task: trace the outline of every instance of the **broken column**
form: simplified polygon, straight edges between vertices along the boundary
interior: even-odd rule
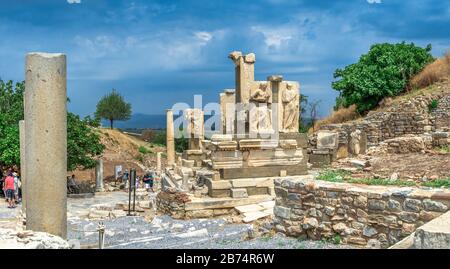
[[[25,157],[26,171],[26,189],[27,203],[26,212],[27,220],[26,225],[29,230],[46,232],[66,239],[67,233],[67,183],[66,179],[67,171],[67,117],[66,68],[66,56],[62,54],[38,53],[31,53],[26,56],[25,93],[24,99],[25,115],[25,137],[27,153]]]
[[[103,179],[104,179],[103,174],[103,161],[104,160],[100,159],[97,161],[96,170],[95,168],[96,176],[96,191],[99,192],[104,192],[104,188]]]
[[[167,158],[167,162],[168,166],[173,166],[175,163],[175,150],[174,131],[173,112],[171,109],[167,109],[166,112],[166,118],[167,116],[166,123],[166,142]]]
[[[255,54],[251,53],[246,55],[242,55],[242,52],[235,51],[229,54],[229,58],[234,62],[235,66],[235,76],[236,88],[235,95],[236,109],[234,127],[234,132],[238,137],[243,138],[248,134],[249,130],[249,107],[251,91],[254,86],[255,88],[254,74]]]
[[[27,187],[26,186],[26,178],[25,173],[26,169],[25,158],[26,154],[25,149],[25,122],[26,121],[23,120],[19,121],[19,130],[20,150],[20,176],[22,188],[22,213],[25,214],[26,212],[26,201],[27,197],[26,192]]]

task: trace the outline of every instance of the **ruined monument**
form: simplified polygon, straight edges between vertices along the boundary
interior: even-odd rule
[[[66,184],[67,162],[67,120],[66,65],[66,58],[65,54],[31,53],[26,56],[24,109],[25,109],[25,165],[26,213],[26,225],[29,230],[46,232],[66,238],[67,232],[67,197]]]
[[[254,81],[256,56],[252,53],[245,55],[236,51],[231,53],[229,57],[235,65],[235,74],[236,88],[226,90],[220,94],[220,127],[208,140],[204,136],[204,113],[199,109],[188,109],[184,111],[185,123],[190,148],[182,153],[181,165],[175,164],[173,169],[166,169],[164,180],[166,186],[174,187],[188,192],[194,190],[200,180],[207,188],[208,197],[219,198],[237,198],[242,199],[258,195],[274,196],[273,177],[303,175],[307,173],[307,157],[306,153],[307,141],[306,135],[298,133],[300,109],[299,105],[300,87],[298,82],[290,81],[284,81],[282,76],[277,75],[269,76],[266,81]],[[172,139],[169,130],[174,130],[173,119],[168,115],[168,131],[167,140]],[[167,148],[167,156],[171,154],[172,148]]]

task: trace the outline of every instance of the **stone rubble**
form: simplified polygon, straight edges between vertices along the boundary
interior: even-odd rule
[[[47,233],[41,232],[27,231],[17,231],[10,229],[4,229],[0,228],[0,249],[69,249],[70,247],[69,243],[60,237],[56,236]]]

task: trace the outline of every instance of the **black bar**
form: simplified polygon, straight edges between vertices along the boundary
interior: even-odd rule
[[[131,170],[129,175],[128,175],[129,191],[129,199],[128,214],[126,215],[131,216],[131,182],[130,178],[131,174]]]
[[[133,199],[133,212],[136,212],[135,208],[136,192],[136,171],[134,168],[131,172],[131,178],[132,178],[131,180],[133,184],[133,194],[134,192]]]

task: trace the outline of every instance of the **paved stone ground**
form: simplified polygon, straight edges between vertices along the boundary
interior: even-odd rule
[[[313,241],[305,241],[286,237],[280,233],[273,236],[264,236],[249,240],[248,236],[253,226],[249,224],[228,224],[222,219],[209,219],[177,220],[165,215],[154,217],[151,223],[147,222],[144,217],[136,216],[128,216],[112,219],[102,220],[106,228],[105,248],[120,249],[154,249],[175,248],[198,249],[208,249],[212,248],[223,249],[306,249],[350,248],[349,246]],[[102,204],[114,206],[116,203],[128,201],[127,192],[115,192],[111,193],[97,194],[94,198],[74,199],[68,199],[68,239],[78,240],[83,247],[98,247],[98,233],[96,229],[99,221],[87,219],[85,215],[93,205]],[[15,209],[8,209],[3,199],[0,203],[0,227],[14,227],[15,218],[20,211],[20,205]]]
[[[7,202],[6,202],[4,197],[0,197],[0,228],[9,228],[14,229],[17,227],[18,223],[18,219],[16,218],[20,213],[21,209],[21,205],[19,203],[16,208],[13,209],[7,208]]]
[[[281,234],[260,237],[250,240],[248,239],[249,231],[252,231],[252,224],[228,224],[222,219],[210,219],[176,220],[164,215],[154,217],[151,223],[147,222],[143,217],[133,216],[120,217],[115,219],[104,220],[103,222],[106,227],[105,248],[142,248],[146,249],[181,248],[206,249],[210,248],[225,249],[256,249],[279,248],[283,249],[334,248],[349,248],[349,246],[337,245],[329,243],[310,241],[301,241],[294,238],[288,238]],[[85,212],[87,208],[95,204],[111,204],[127,201],[128,197],[123,191],[99,195],[90,199],[69,199],[68,208],[71,215],[68,219],[68,238],[79,240],[82,246],[97,246],[99,233],[95,232],[98,222],[84,218],[78,217],[76,212]]]

